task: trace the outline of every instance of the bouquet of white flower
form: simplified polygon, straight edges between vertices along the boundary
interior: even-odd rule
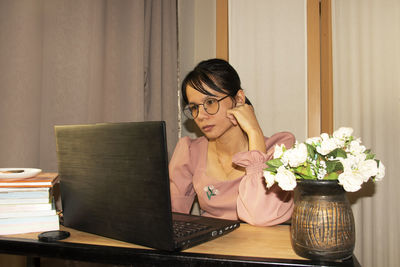
[[[288,149],[283,145],[277,145],[272,159],[267,162],[268,167],[264,171],[264,176],[268,189],[276,182],[284,190],[293,190],[296,186],[296,179],[321,180],[338,180],[338,183],[343,186],[344,190],[351,192],[358,191],[361,187],[362,183],[367,182],[370,178],[374,181],[379,181],[385,176],[385,168],[382,162],[376,159],[374,155],[362,145],[360,138],[356,139],[352,136],[353,128],[342,127],[335,131],[332,136],[324,133],[317,137],[309,138],[303,143],[296,143],[293,148]]]

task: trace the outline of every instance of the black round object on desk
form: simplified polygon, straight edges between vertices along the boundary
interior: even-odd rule
[[[70,236],[70,233],[66,231],[58,230],[54,230],[56,231],[47,231],[40,234],[38,236],[39,241],[48,242],[53,242],[67,238]]]

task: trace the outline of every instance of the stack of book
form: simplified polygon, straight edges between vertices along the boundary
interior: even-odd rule
[[[57,173],[41,173],[34,177],[17,179],[15,178],[0,178],[0,235],[17,234],[21,233],[36,232],[55,230],[59,230],[59,218],[56,212],[55,205],[53,198],[53,189],[58,179]]]

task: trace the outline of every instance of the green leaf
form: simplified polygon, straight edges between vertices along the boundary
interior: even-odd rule
[[[327,173],[338,172],[336,171],[341,171],[343,170],[343,166],[341,162],[337,160],[334,161],[326,161],[327,169],[326,168],[327,172]]]
[[[336,149],[332,151],[326,155],[326,158],[334,157],[335,159],[336,155],[336,150],[338,149]]]
[[[283,163],[279,160],[281,159],[274,159],[267,161],[267,165],[270,167],[273,167],[277,168],[283,165]]]
[[[374,159],[375,158],[375,154],[370,154],[368,153],[366,157],[366,160],[370,159]]]
[[[303,177],[297,174],[294,174],[297,180],[298,179],[305,179]]]
[[[328,154],[325,156],[328,158],[332,157],[335,158],[339,157],[343,158],[347,158],[346,152],[342,149],[340,148],[338,148],[332,151]]]
[[[309,173],[307,169],[307,167],[301,166],[298,167],[294,170],[296,174],[300,174],[309,175]]]
[[[308,177],[304,179],[309,179],[313,177],[311,170],[311,168],[308,164],[305,168],[305,166],[300,166],[295,169],[294,168],[294,173],[299,175],[303,177]]]
[[[316,178],[314,177],[302,174],[295,174],[296,177],[300,179],[311,180],[316,180]]]
[[[324,180],[337,180],[339,175],[339,174],[335,172],[331,172],[333,173],[330,173],[324,177]]]
[[[336,161],[327,161],[326,164],[326,169],[327,173],[329,173],[333,172],[334,168],[335,170]]]
[[[263,170],[268,171],[273,173],[277,173],[277,168],[273,167],[270,167]]]
[[[336,157],[347,158],[347,154],[346,153],[343,149],[339,148],[335,150],[337,151]]]
[[[315,153],[316,153],[316,149],[311,145],[307,143],[305,143],[307,147],[307,151],[310,158],[314,159]]]

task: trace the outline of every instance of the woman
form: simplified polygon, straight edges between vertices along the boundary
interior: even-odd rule
[[[275,144],[284,144],[288,148],[292,146],[295,140],[293,135],[289,133],[278,133],[268,138],[264,136],[256,118],[253,108],[241,88],[240,79],[237,73],[229,63],[220,59],[210,59],[199,63],[186,77],[182,84],[182,91],[183,99],[187,104],[184,111],[189,118],[193,119],[204,135],[194,140],[187,137],[180,138],[169,165],[172,209],[176,212],[189,213],[196,195],[198,199],[202,215],[235,220],[239,219],[254,225],[268,226],[284,222],[290,218],[293,207],[292,193],[281,190],[277,185],[267,190],[263,177],[263,169],[266,168],[265,162],[272,158]]]

